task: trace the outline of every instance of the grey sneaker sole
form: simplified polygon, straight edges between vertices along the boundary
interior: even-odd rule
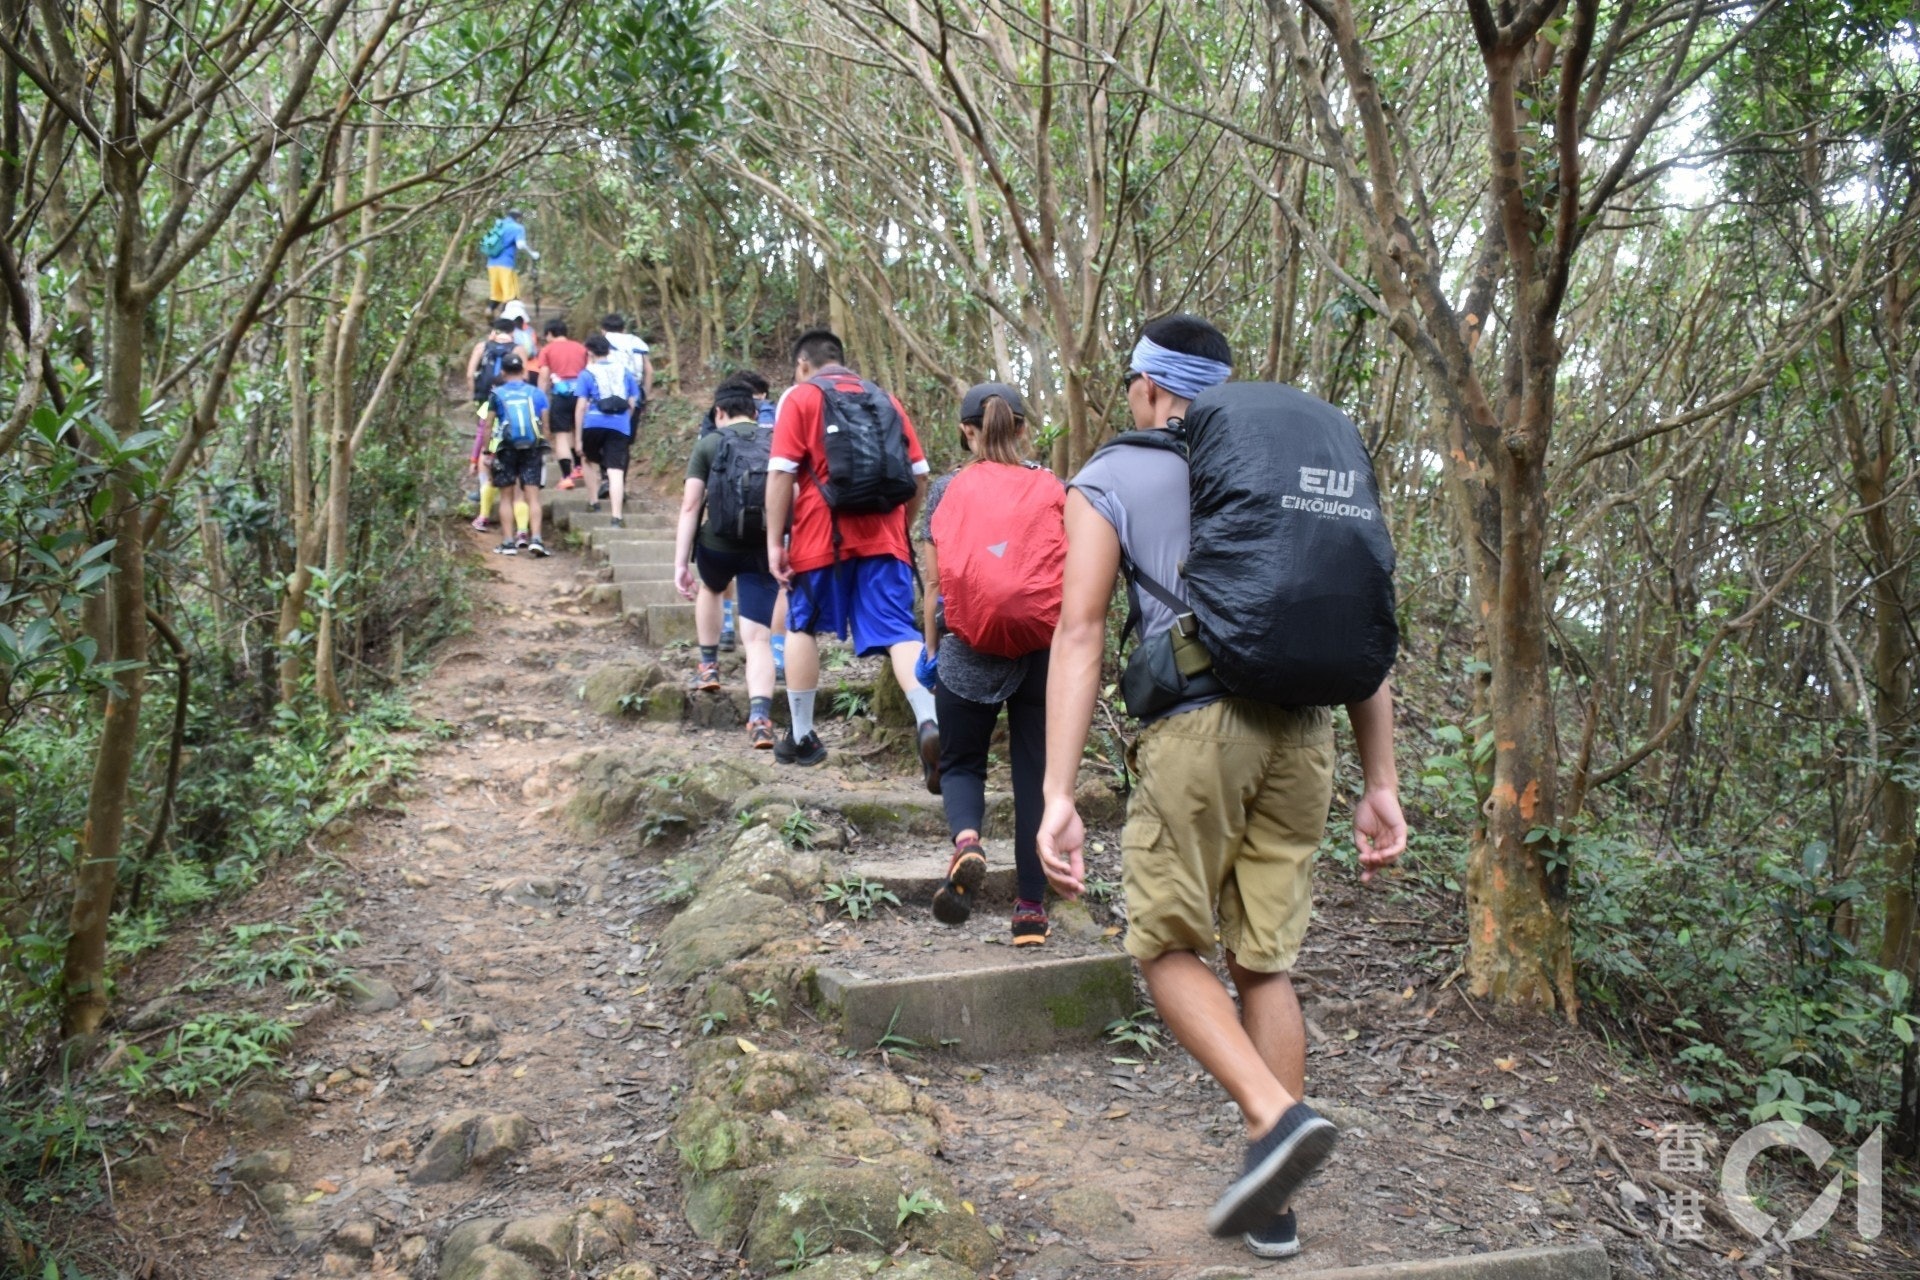
[[[1291,1201],[1299,1189],[1326,1160],[1335,1146],[1339,1132],[1332,1123],[1318,1116],[1312,1116],[1230,1186],[1208,1213],[1208,1230],[1216,1237],[1244,1234],[1265,1223]]]
[[[1297,1239],[1279,1243],[1260,1241],[1250,1233],[1243,1235],[1243,1239],[1248,1248],[1255,1256],[1265,1259],[1282,1259],[1297,1256],[1301,1251],[1301,1247]]]

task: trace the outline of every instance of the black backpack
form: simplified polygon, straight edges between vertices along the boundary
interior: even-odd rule
[[[843,392],[834,385],[840,378],[825,374],[810,381],[823,393],[823,424],[827,479],[818,485],[823,499],[835,515],[885,513],[902,507],[916,496],[919,486],[909,457],[903,419],[888,392],[862,378],[859,392]]]
[[[1214,677],[1232,694],[1284,706],[1339,706],[1363,701],[1377,691],[1394,663],[1398,642],[1393,573],[1396,558],[1381,514],[1372,463],[1356,426],[1338,409],[1293,387],[1271,383],[1227,383],[1200,394],[1177,429],[1125,433],[1104,447],[1152,447],[1182,452],[1188,458],[1191,518],[1189,549],[1181,570],[1187,601],[1128,564],[1128,586],[1146,590],[1179,614],[1191,614]],[[1143,644],[1130,664],[1168,669],[1177,660]],[[1207,691],[1188,683],[1185,694]]]
[[[500,371],[503,360],[518,349],[514,342],[500,342],[489,339],[485,344],[474,379],[473,400],[484,403],[493,389],[500,381]]]
[[[722,437],[711,464],[705,488],[706,519],[709,527],[734,541],[745,542],[765,535],[765,497],[773,437],[772,428],[758,426],[748,435],[729,427],[715,427]]]

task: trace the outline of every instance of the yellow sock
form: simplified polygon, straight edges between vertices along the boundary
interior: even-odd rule
[[[513,502],[512,506],[516,532],[530,531],[530,506],[528,502],[522,500]]]
[[[481,489],[480,516],[483,520],[491,518],[495,502],[499,491],[491,483],[483,483]]]

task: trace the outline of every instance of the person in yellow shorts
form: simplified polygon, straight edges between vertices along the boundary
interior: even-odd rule
[[[539,255],[528,242],[526,230],[516,209],[507,209],[489,231],[482,247],[488,250],[487,265],[489,288],[489,316],[496,315],[504,304],[518,300],[521,295],[517,270],[518,256],[523,249],[531,260],[537,261]]]

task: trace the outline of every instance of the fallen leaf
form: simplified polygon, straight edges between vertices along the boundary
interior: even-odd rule
[[[1130,1115],[1130,1107],[1116,1105],[1104,1113],[1101,1118],[1109,1120],[1116,1120]]]
[[[512,1078],[517,1079],[522,1078],[526,1074],[527,1068],[524,1064],[514,1070],[511,1074]]]
[[[315,1181],[312,1185],[314,1189],[325,1195],[336,1194],[340,1189],[340,1184],[330,1179],[323,1178]]]
[[[743,1037],[736,1037],[736,1043],[743,1054],[753,1054],[758,1052],[757,1046]]]
[[[1494,1064],[1501,1072],[1511,1072],[1517,1069],[1517,1059],[1511,1056],[1494,1059]]]
[[[1499,1104],[1497,1099],[1491,1095],[1484,1095],[1481,1101],[1484,1110],[1490,1111],[1496,1108]]]

